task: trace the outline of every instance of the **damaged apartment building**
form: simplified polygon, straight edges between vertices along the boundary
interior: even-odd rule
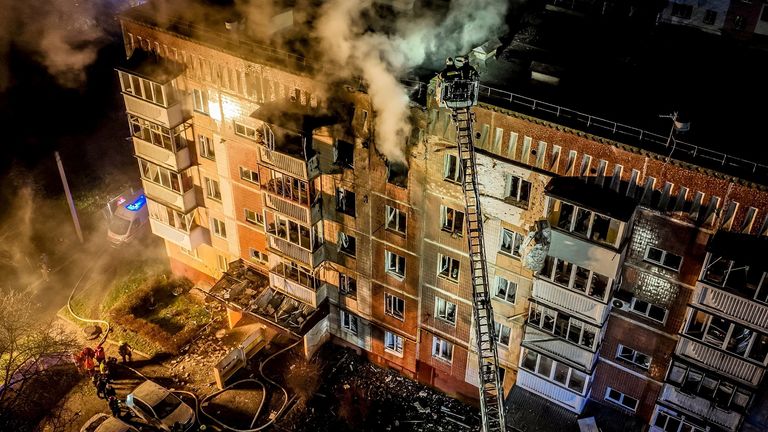
[[[450,114],[428,97],[434,90],[423,82],[412,105],[413,131],[406,141],[406,163],[388,163],[375,148],[373,106],[363,86],[339,84],[330,92],[310,59],[252,40],[223,7],[193,17],[182,10],[158,9],[151,1],[120,15],[127,57],[117,70],[154,234],[162,238],[174,273],[188,277],[226,304],[233,327],[245,315],[302,339],[308,356],[327,340],[350,346],[373,362],[458,397],[477,399],[477,358],[474,339],[464,203],[455,136]],[[765,167],[753,165],[734,172],[733,165],[679,151],[682,160],[662,156],[631,135],[599,133],[553,115],[562,111],[514,103],[512,92],[481,86],[481,104],[475,109],[478,176],[482,194],[489,278],[492,284],[499,362],[512,423],[517,417],[514,411],[527,403],[554,403],[577,417],[596,404],[638,417],[657,431],[738,431],[759,399],[768,357],[768,282],[762,253],[767,250],[768,202]],[[542,268],[533,271],[522,265],[523,242],[543,219],[550,250]],[[273,31],[294,35],[290,9],[272,16]]]

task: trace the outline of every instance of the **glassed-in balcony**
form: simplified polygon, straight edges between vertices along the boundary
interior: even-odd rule
[[[269,241],[269,247],[284,256],[313,268],[320,264],[325,258],[323,246],[322,221],[310,226],[303,225],[280,214],[267,210],[265,214],[266,229]]]
[[[191,165],[189,146],[193,142],[192,126],[191,122],[186,122],[172,129],[151,122],[133,114],[128,114],[129,124],[133,140],[135,155],[177,172],[187,168]]]
[[[184,214],[188,213],[197,207],[194,185],[193,179],[188,169],[180,172],[176,172],[165,168],[144,159],[138,158],[140,173],[144,190],[147,197],[157,202],[159,202]]]
[[[730,411],[719,407],[713,402],[693,394],[684,392],[677,388],[669,384],[664,384],[662,392],[660,396],[660,400],[707,420],[729,431],[737,431],[743,416],[735,411]]]
[[[171,129],[184,122],[186,114],[183,109],[180,96],[175,86],[175,78],[183,74],[183,66],[170,60],[164,59],[142,50],[136,50],[126,62],[118,67],[118,72],[126,109],[128,113],[136,115]]]
[[[609,312],[609,308],[607,304],[582,294],[578,294],[568,290],[549,281],[539,278],[535,278],[533,286],[533,298],[561,309],[589,322],[601,325],[605,320]]]
[[[193,250],[204,244],[210,245],[210,234],[208,229],[199,225],[194,211],[186,214],[184,214],[164,205],[148,199],[148,208],[150,216],[150,226],[153,233],[158,236],[188,250]]]

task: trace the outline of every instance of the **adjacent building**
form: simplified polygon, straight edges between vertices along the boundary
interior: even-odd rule
[[[247,31],[247,24],[219,5],[203,17],[146,3],[120,15],[127,60],[117,68],[140,175],[147,196],[153,233],[163,238],[173,272],[190,278],[228,306],[231,326],[246,314],[261,320],[273,330],[302,338],[307,355],[329,340],[352,347],[372,361],[461,398],[477,398],[477,366],[460,168],[450,114],[425,97],[432,89],[424,82],[412,98],[413,133],[402,142],[406,161],[387,161],[377,150],[373,132],[375,112],[363,85],[325,82],[319,65],[303,55],[269,46]],[[680,143],[672,160],[664,137],[482,85],[475,126],[478,168],[503,387],[534,393],[579,416],[590,400],[642,418],[659,430],[737,430],[763,381],[768,340],[768,307],[761,256],[768,227],[768,191],[764,166]],[[542,219],[548,221],[549,252],[542,270],[523,267],[524,242]],[[285,45],[300,46],[304,29],[285,10],[271,18]]]

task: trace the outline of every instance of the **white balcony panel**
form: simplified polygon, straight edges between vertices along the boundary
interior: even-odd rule
[[[606,246],[601,246],[576,236],[564,233],[556,229],[552,229],[550,249],[549,254],[585,268],[595,271],[600,274],[613,278],[615,278],[622,262],[621,254],[613,250]]]
[[[606,318],[609,311],[608,305],[604,304],[585,296],[570,291],[565,288],[556,285],[550,282],[538,278],[534,280],[533,289],[533,298],[550,304],[569,312],[598,325],[602,325]]]
[[[175,171],[180,171],[189,167],[191,163],[188,147],[182,149],[175,153],[171,151],[135,137],[133,137],[134,147],[136,155],[160,165]]]
[[[204,244],[210,245],[210,234],[208,230],[200,226],[193,227],[189,233],[175,228],[160,221],[154,219],[150,219],[150,223],[151,231],[156,235],[188,250],[192,250]]]
[[[197,206],[194,188],[182,193],[177,192],[151,182],[142,179],[142,185],[147,197],[161,203],[169,205],[186,214]]]
[[[316,307],[328,296],[328,288],[327,284],[323,284],[317,291],[313,290],[279,274],[270,272],[270,282],[272,287],[286,294],[311,306]]]
[[[692,395],[685,394],[670,384],[664,384],[661,396],[661,400],[681,408],[698,416],[703,417],[716,424],[728,430],[733,431],[737,430],[742,418],[741,414],[734,412],[730,412],[719,409],[711,402],[705,399]]]
[[[760,382],[764,373],[764,369],[747,361],[738,358],[699,342],[685,338],[681,338],[675,350],[676,354],[685,356],[698,361],[709,366],[715,370],[746,382],[756,385]]]
[[[583,410],[584,405],[587,399],[539,377],[521,368],[518,372],[516,385],[541,396],[562,406],[574,412],[579,413]]]
[[[553,358],[558,359],[568,360],[577,364],[591,371],[595,361],[597,354],[581,348],[577,346],[530,326],[526,326],[523,341],[526,346],[530,346],[547,353]]]
[[[753,301],[706,285],[701,283],[696,283],[700,293],[697,298],[698,303],[711,307],[729,316],[734,317],[762,328],[768,328],[768,306],[757,303]]]
[[[264,196],[266,206],[280,213],[298,221],[306,225],[311,225],[320,220],[320,205],[317,204],[310,208],[303,206],[269,193],[265,193]]]
[[[314,253],[299,246],[277,237],[268,234],[270,247],[281,252],[282,254],[307,265],[312,268],[313,268],[320,264],[324,257],[324,250],[322,247],[317,249]]]
[[[303,159],[292,157],[276,151],[272,151],[262,146],[259,146],[260,155],[262,162],[266,163],[297,178],[304,180],[309,180],[308,162]]]
[[[167,108],[124,93],[124,99],[126,111],[169,128],[175,127],[183,122],[184,117],[181,103],[177,103]]]

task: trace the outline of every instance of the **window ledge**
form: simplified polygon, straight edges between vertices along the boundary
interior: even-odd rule
[[[404,322],[404,317],[399,317],[396,315],[386,312],[385,311],[385,315],[396,319]]]
[[[463,232],[454,230],[446,229],[445,227],[441,227],[441,231],[451,235],[452,237],[459,238],[463,237]]]
[[[391,277],[396,279],[399,281],[403,281],[405,276],[403,273],[403,275],[389,271],[386,271],[386,274]]]
[[[452,326],[455,327],[456,325],[455,321],[453,322],[450,321],[444,318],[437,316],[435,316],[435,319],[441,322]]]
[[[444,275],[440,274],[437,274],[438,278],[445,280],[452,283],[459,283],[459,279],[454,279]]]
[[[435,360],[443,364],[448,365],[452,365],[452,359],[445,359],[441,357],[437,356],[433,354],[432,357]]]
[[[393,355],[398,357],[403,358],[403,352],[398,352],[385,347],[385,350],[384,348],[385,353]]]

